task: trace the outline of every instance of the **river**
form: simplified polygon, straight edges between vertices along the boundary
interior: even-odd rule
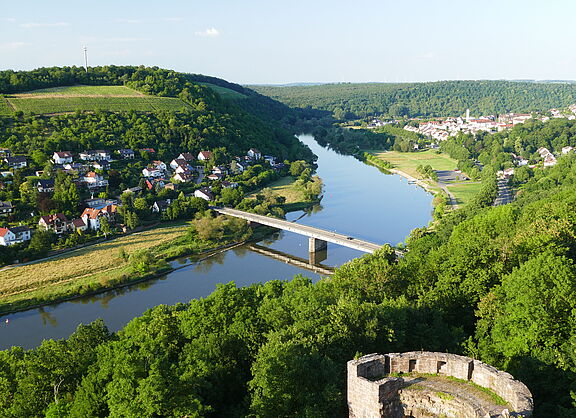
[[[112,331],[116,331],[148,309],[161,304],[174,304],[209,295],[218,284],[233,281],[239,286],[276,279],[288,279],[299,273],[318,281],[320,276],[308,270],[285,263],[253,251],[246,245],[220,253],[201,262],[192,262],[186,258],[174,261],[174,266],[185,266],[161,278],[96,295],[4,316],[0,318],[0,350],[16,345],[31,348],[40,344],[43,339],[56,339],[68,337],[80,323],[89,323],[100,317]],[[412,229],[426,225],[431,220],[432,196],[399,176],[382,174],[374,167],[366,165],[350,156],[340,155],[333,151],[319,146],[310,135],[301,135],[300,139],[318,156],[318,175],[324,180],[324,196],[319,206],[309,213],[294,212],[287,215],[287,219],[322,228],[381,244],[389,243],[394,245],[403,241]],[[286,232],[279,232],[257,244],[308,260],[308,241],[306,237]],[[328,243],[327,258],[321,263],[330,266],[337,266],[362,255],[359,251]]]

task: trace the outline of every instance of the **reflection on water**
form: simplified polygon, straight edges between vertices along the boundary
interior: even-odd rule
[[[288,279],[299,273],[316,281],[321,276],[306,269],[251,251],[246,245],[227,250],[200,261],[185,257],[170,263],[176,270],[166,276],[75,300],[5,316],[0,321],[0,350],[17,344],[29,348],[37,345],[45,338],[63,338],[69,336],[80,323],[89,323],[101,317],[112,331],[118,330],[131,319],[142,314],[146,310],[160,304],[173,304],[207,296],[214,290],[217,284],[234,281],[238,287],[276,279]],[[318,173],[324,182],[324,195],[321,203],[306,211],[300,211],[287,214],[288,220],[318,227],[382,244],[402,242],[412,229],[427,224],[430,219],[432,198],[422,190],[410,185],[401,177],[381,175],[375,167],[365,165],[353,158],[319,147],[310,136],[301,136],[302,140],[318,155]],[[288,255],[305,263],[309,262],[308,237],[280,231],[261,240],[259,244],[284,256]],[[327,251],[320,255],[325,266],[338,266],[354,258],[361,256],[361,252],[329,243]]]

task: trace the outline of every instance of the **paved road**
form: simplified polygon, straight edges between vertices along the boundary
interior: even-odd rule
[[[508,183],[508,179],[498,179],[498,195],[494,201],[493,206],[497,206],[507,204],[512,202],[514,197]]]
[[[219,213],[244,219],[250,221],[299,234],[337,244],[368,253],[372,253],[381,248],[381,245],[362,240],[341,234],[306,225],[299,224],[280,219],[264,216],[228,208],[213,208]]]

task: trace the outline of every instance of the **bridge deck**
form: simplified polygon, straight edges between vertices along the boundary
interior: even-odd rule
[[[250,221],[299,234],[337,244],[368,253],[372,253],[381,248],[380,245],[341,234],[334,232],[328,231],[315,227],[295,223],[284,220],[255,214],[229,208],[214,208],[215,211],[222,214],[240,218]]]

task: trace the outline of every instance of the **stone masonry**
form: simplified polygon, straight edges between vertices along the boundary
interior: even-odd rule
[[[526,386],[513,378],[510,374],[498,370],[491,366],[470,358],[453,354],[421,351],[423,352],[390,353],[384,355],[372,354],[348,362],[347,367],[348,398],[349,414],[351,418],[369,418],[392,417],[390,418],[443,416],[450,417],[531,417],[533,409],[532,395]],[[489,389],[507,402],[506,406],[498,406],[484,393],[465,382],[471,382],[481,387]],[[464,382],[454,381],[444,378],[431,379],[434,376],[454,377]],[[395,377],[399,373],[402,377]]]

